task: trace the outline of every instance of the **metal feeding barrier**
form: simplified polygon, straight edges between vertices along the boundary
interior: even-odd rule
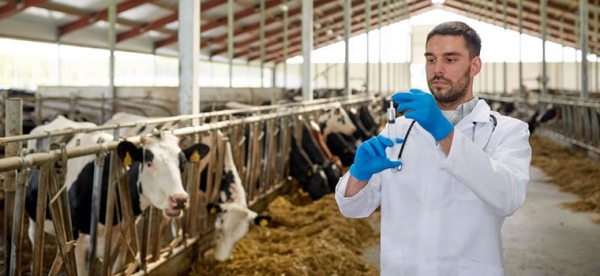
[[[75,244],[71,227],[71,221],[65,178],[68,159],[91,155],[95,155],[92,206],[91,242],[88,252],[88,273],[112,274],[111,267],[116,262],[125,264],[122,273],[126,275],[139,275],[158,271],[163,264],[176,262],[181,268],[180,258],[190,252],[196,252],[209,247],[214,226],[204,207],[208,203],[217,200],[225,153],[225,144],[228,140],[232,146],[233,159],[243,181],[249,207],[271,199],[287,185],[292,137],[299,115],[308,116],[318,114],[329,108],[365,105],[378,102],[377,98],[355,96],[345,98],[334,98],[305,102],[177,116],[116,125],[109,125],[77,130],[64,130],[35,135],[20,135],[20,123],[22,119],[22,99],[6,99],[5,125],[7,136],[0,138],[0,144],[5,146],[5,158],[0,160],[0,171],[4,178],[3,184],[5,208],[4,226],[5,264],[5,275],[19,275],[24,271],[23,248],[24,227],[26,222],[24,208],[28,174],[32,168],[39,168],[39,181],[35,228],[35,241],[31,263],[31,275],[57,275],[63,267],[69,275],[76,275],[74,250]],[[206,165],[207,175],[207,188],[203,194],[200,190],[201,161],[187,163],[182,179],[190,198],[189,208],[185,210],[182,218],[166,220],[157,208],[150,207],[137,219],[133,213],[125,163],[113,153],[105,165],[105,157],[114,151],[121,139],[119,134],[123,128],[174,122],[180,127],[169,131],[187,141],[197,142],[210,139],[211,148]],[[110,222],[105,225],[104,254],[103,262],[99,264],[93,254],[100,246],[97,236],[101,194],[102,173],[104,166],[109,166],[106,212],[106,221],[113,221],[115,214],[121,222],[114,227]],[[92,145],[68,147],[64,144],[51,144],[51,139],[59,136],[112,130],[114,141],[101,141]],[[48,205],[56,235],[57,252],[49,271],[43,265],[45,245],[44,236],[44,219]],[[28,153],[22,146],[24,141],[36,139],[41,147],[34,153]],[[146,137],[137,136],[126,139],[139,145]],[[170,237],[163,232],[167,225],[171,227]],[[118,205],[122,212],[115,212]]]
[[[559,120],[552,124],[542,125],[541,130],[547,135],[570,143],[600,155],[600,101],[594,101],[568,100],[559,98],[547,97],[542,97],[539,101],[540,105],[545,105],[552,104],[560,116]]]

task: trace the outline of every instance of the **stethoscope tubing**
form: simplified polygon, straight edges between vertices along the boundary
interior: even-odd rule
[[[410,125],[405,136],[398,155],[398,161],[401,161],[403,151],[408,139],[410,133],[416,121],[413,120]],[[493,126],[492,127],[492,131],[489,137],[487,142],[483,148],[484,151],[487,147],[489,143],[497,125],[497,118],[492,114],[490,114],[490,118],[492,122]],[[401,171],[403,166],[401,163],[399,166],[391,170],[395,173]],[[473,141],[475,137],[473,133]],[[476,127],[474,124],[474,128]]]

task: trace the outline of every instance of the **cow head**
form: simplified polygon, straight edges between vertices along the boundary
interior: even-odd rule
[[[131,164],[131,169],[137,169],[138,177],[138,188],[142,197],[155,207],[162,210],[166,217],[179,217],[187,206],[188,200],[188,195],[184,188],[181,177],[185,162],[190,161],[198,161],[207,155],[209,151],[209,146],[201,143],[190,146],[182,151],[178,145],[179,140],[176,136],[165,132],[143,140],[143,147],[138,147],[128,141],[122,141],[118,146],[117,151],[119,156],[123,161],[127,165]]]
[[[350,118],[344,109],[340,106],[327,112],[321,116],[320,121],[323,126],[322,129],[324,137],[331,133],[337,133],[339,132],[348,135],[353,135],[356,130],[356,126],[352,122]]]
[[[220,204],[215,204],[211,203],[206,206],[210,214],[218,214],[215,222],[216,238],[216,242],[214,258],[220,262],[229,259],[233,249],[239,240],[247,234],[251,223],[256,225],[265,226],[271,221],[271,217],[258,214],[247,207],[246,196],[243,185],[233,161],[231,145],[228,140],[225,144],[224,170],[220,185]]]

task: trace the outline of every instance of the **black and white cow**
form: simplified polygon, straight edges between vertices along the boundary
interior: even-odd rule
[[[338,156],[345,167],[349,166],[353,163],[356,149],[358,142],[353,136],[357,129],[350,118],[347,113],[340,105],[330,110],[321,115],[320,120],[321,128],[327,144],[332,154]]]
[[[172,129],[176,127],[176,122],[169,122],[165,123],[159,123],[147,124],[139,125],[134,127],[122,128],[120,134],[121,137],[131,137],[133,136],[150,134],[155,128],[160,131]],[[130,113],[124,112],[116,112],[110,119],[106,121],[103,125],[120,124],[136,122],[143,121],[151,119],[159,119],[163,117],[148,117]]]
[[[552,105],[548,105],[542,115],[538,109],[527,121],[529,128],[530,133],[534,132],[536,128],[543,124],[552,124],[556,122],[560,119],[560,114],[558,110]]]
[[[327,178],[327,183],[330,191],[333,192],[341,176],[341,172],[334,162],[326,158],[325,154],[322,150],[317,142],[314,138],[307,124],[303,123],[299,126],[302,127],[302,148],[307,155],[314,164],[318,165],[318,168],[315,170],[322,169],[325,174]],[[319,193],[310,195],[315,199],[322,197]],[[315,185],[309,182],[308,185]],[[316,173],[321,173],[317,171]],[[307,190],[311,190],[310,188]]]
[[[248,208],[246,194],[241,179],[235,166],[230,141],[225,142],[225,152],[223,168],[223,174],[219,189],[219,203],[208,203],[207,208],[211,214],[217,214],[215,223],[216,239],[214,258],[219,261],[224,261],[230,258],[233,250],[238,241],[248,233],[250,224],[265,226],[271,221],[271,216],[260,215]],[[206,192],[206,183],[204,180],[201,184],[201,189]]]
[[[55,131],[70,129],[79,129],[92,128],[98,126],[94,123],[90,122],[77,122],[69,119],[59,114],[55,119],[46,124],[37,126],[30,131],[30,134],[42,134]],[[51,143],[60,143],[62,142],[67,143],[72,139],[73,135],[65,135],[67,136],[58,137],[52,140]],[[37,141],[35,140],[27,140],[27,149],[31,152],[37,152],[37,146],[36,148]]]
[[[178,147],[179,138],[169,133],[165,132],[143,139],[143,145],[139,147],[128,141],[119,142],[116,152],[121,160],[132,161],[129,167],[129,185],[132,195],[132,209],[136,217],[151,205],[163,211],[164,216],[168,218],[181,217],[183,209],[187,208],[188,196],[182,183],[181,176],[185,163],[197,153],[201,159],[206,156],[209,151],[209,146],[201,143],[193,145],[183,151]],[[84,156],[68,160],[65,181],[67,187],[73,234],[76,241],[75,253],[78,275],[85,275],[86,269],[86,254],[90,245],[90,236],[94,166],[94,156]],[[109,159],[112,153],[106,156],[101,186],[101,197],[96,257],[103,259],[106,218],[106,200],[108,188],[109,170]],[[27,191],[25,207],[30,219],[28,235],[33,245],[34,241],[35,221],[41,218],[36,218],[37,193],[39,184],[39,170],[33,169],[28,180],[29,185]],[[103,132],[79,133],[67,144],[67,148],[75,148],[77,140],[83,146],[94,144],[101,138],[108,142],[113,140],[112,135]],[[44,227],[46,233],[56,235],[49,212],[47,212]],[[113,224],[118,225],[116,212],[122,212],[117,204]],[[121,269],[117,266],[113,267],[113,272]],[[118,230],[117,226],[112,230]]]

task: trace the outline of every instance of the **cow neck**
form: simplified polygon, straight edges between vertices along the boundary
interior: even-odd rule
[[[137,192],[139,196],[139,203],[140,211],[142,211],[142,212],[147,209],[150,205],[150,203],[148,199],[144,196],[141,181],[139,180],[139,176],[143,170],[143,163],[139,162],[141,163],[138,163],[139,168],[137,168],[138,170],[138,179],[136,179],[136,184]]]
[[[321,130],[324,138],[325,138],[330,134],[328,130],[326,130],[327,128],[327,121],[323,121],[325,122],[321,123]]]

